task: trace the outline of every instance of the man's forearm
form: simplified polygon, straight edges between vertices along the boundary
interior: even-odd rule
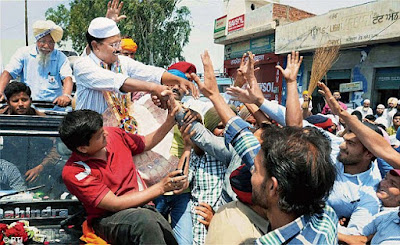
[[[161,78],[161,83],[164,85],[176,85],[181,83],[179,82],[188,82],[188,80],[182,78],[174,75],[173,74],[168,72],[164,72]]]
[[[231,117],[237,116],[236,115],[228,105],[220,94],[218,94],[220,93],[213,95],[209,98],[213,104],[222,121],[222,122],[225,126]]]
[[[160,85],[154,83],[148,82],[143,81],[131,78],[127,78],[124,83],[121,87],[120,90],[123,92],[133,92],[142,91],[151,93],[155,91]]]
[[[343,111],[340,116],[344,120],[346,124],[349,128],[357,137],[366,148],[375,156],[383,159],[387,162],[393,167],[400,170],[400,154],[394,150],[386,140],[380,135],[365,125],[355,117],[354,117],[347,112]]]
[[[71,95],[73,87],[73,82],[71,77],[66,77],[63,81],[63,94]]]
[[[6,86],[12,78],[9,72],[5,70],[4,70],[0,77],[0,94],[3,93]]]
[[[175,124],[173,120],[169,120],[171,121],[167,121],[161,125],[158,129],[151,133],[145,136],[145,147],[144,151],[150,150],[151,149],[155,146],[164,138],[174,125]]]
[[[287,90],[286,111],[286,125],[289,126],[295,126],[302,127],[302,121],[303,119],[302,112],[300,109],[300,105],[298,95],[297,86],[297,82],[295,81],[288,81],[287,84]]]
[[[148,203],[164,193],[163,189],[160,183],[158,183],[142,191],[130,192],[121,196],[116,196],[111,190],[106,194],[97,207],[104,209],[109,211],[116,212],[129,208],[138,207]]]

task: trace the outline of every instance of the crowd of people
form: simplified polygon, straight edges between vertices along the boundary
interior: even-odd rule
[[[122,38],[118,26],[122,4],[115,0],[109,2],[106,17],[99,17],[92,20],[86,33],[87,47],[83,55],[74,61],[72,69],[65,55],[53,48],[55,43],[61,40],[63,30],[51,21],[39,21],[34,24],[35,45],[18,50],[0,76],[0,99],[5,98],[7,103],[0,113],[9,114],[45,116],[32,107],[32,99],[50,101],[62,109],[75,99],[75,110],[66,114],[59,128],[60,139],[72,153],[62,170],[62,178],[69,192],[77,197],[86,209],[87,218],[86,224],[92,234],[84,234],[82,239],[88,242],[106,242],[112,244],[363,244],[393,244],[400,241],[399,216],[400,194],[400,160],[397,130],[400,125],[400,112],[396,110],[397,98],[389,98],[387,110],[380,103],[374,116],[368,99],[364,100],[363,105],[351,112],[343,102],[339,91],[332,92],[324,83],[318,83],[319,90],[327,103],[320,114],[312,115],[312,91],[304,91],[300,99],[296,79],[303,57],[294,51],[287,56],[286,68],[276,65],[286,80],[286,107],[265,98],[257,82],[254,55],[250,52],[244,54],[233,86],[227,89],[229,95],[241,103],[240,107],[229,105],[218,89],[211,58],[206,50],[201,56],[204,70],[203,82],[196,74],[196,67],[188,62],[178,62],[165,69],[144,64],[133,59],[138,47],[128,35]],[[154,148],[171,130],[174,134],[170,154],[179,160],[174,171],[167,172],[157,183],[150,185],[137,169],[133,157]],[[154,104],[168,111],[166,119],[154,132],[142,136],[134,130],[136,126],[127,104],[141,97],[144,93],[151,94]],[[27,181],[34,181],[50,159],[58,157],[55,148],[47,158],[26,173]],[[111,109],[124,116],[117,127],[104,127],[104,112]],[[209,99],[209,104],[194,99],[187,103],[182,101],[189,92],[197,99],[200,93]],[[5,178],[0,173],[0,181],[12,177],[21,183],[22,178],[17,169]],[[76,82],[76,95],[72,98],[72,77]],[[2,160],[0,167],[12,168],[12,164]],[[25,188],[16,186],[14,179],[9,188]],[[19,76],[21,81],[9,82]]]

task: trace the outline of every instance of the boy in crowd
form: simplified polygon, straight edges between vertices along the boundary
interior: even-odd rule
[[[164,124],[154,132],[144,137],[127,133],[123,129],[103,127],[103,121],[101,115],[96,112],[88,110],[79,110],[69,113],[63,120],[59,130],[61,139],[73,153],[63,169],[62,177],[69,191],[76,196],[83,203],[88,215],[88,225],[93,227],[96,234],[111,244],[176,244],[170,225],[156,210],[151,204],[152,200],[168,191],[179,191],[186,187],[187,177],[181,176],[182,170],[177,170],[170,173],[160,182],[147,189],[135,166],[132,156],[151,149],[165,136],[175,123],[173,113],[171,113]]]

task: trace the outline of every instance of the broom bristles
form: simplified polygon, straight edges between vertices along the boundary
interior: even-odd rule
[[[317,85],[318,82],[325,76],[328,71],[332,66],[337,59],[340,46],[328,46],[326,45],[324,46],[316,49],[316,50],[313,57],[313,62],[311,72],[310,81],[308,89],[309,94],[311,95],[315,89]]]

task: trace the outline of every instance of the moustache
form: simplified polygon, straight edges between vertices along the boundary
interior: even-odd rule
[[[172,91],[173,93],[180,94],[179,89],[175,88],[173,88]]]

